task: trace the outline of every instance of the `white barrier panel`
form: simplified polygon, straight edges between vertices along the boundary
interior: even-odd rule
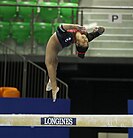
[[[133,127],[133,115],[67,115],[61,114],[55,115],[35,114],[0,114],[0,126],[27,126],[44,127],[48,126],[61,127],[123,127],[127,128],[129,127]]]

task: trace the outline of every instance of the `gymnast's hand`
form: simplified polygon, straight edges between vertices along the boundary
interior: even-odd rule
[[[96,26],[93,30],[93,32],[98,32],[99,34],[103,34],[103,33],[105,30],[105,28],[101,26]]]

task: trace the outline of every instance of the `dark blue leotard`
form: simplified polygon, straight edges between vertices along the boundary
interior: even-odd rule
[[[64,25],[61,25],[57,27],[57,29],[56,33],[59,41],[62,47],[63,48],[67,47],[74,43],[74,36],[73,32],[70,32],[64,29],[63,26]]]

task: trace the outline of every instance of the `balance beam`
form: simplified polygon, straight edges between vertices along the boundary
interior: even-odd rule
[[[119,127],[126,128],[133,127],[133,115],[77,115],[59,114],[0,114],[0,126],[20,126],[39,127]]]

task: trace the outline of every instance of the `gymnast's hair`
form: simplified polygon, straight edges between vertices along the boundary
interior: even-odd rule
[[[89,47],[89,45],[86,47],[84,47],[78,44],[76,44],[76,48],[78,56],[78,57],[83,58],[84,58],[85,54]]]

